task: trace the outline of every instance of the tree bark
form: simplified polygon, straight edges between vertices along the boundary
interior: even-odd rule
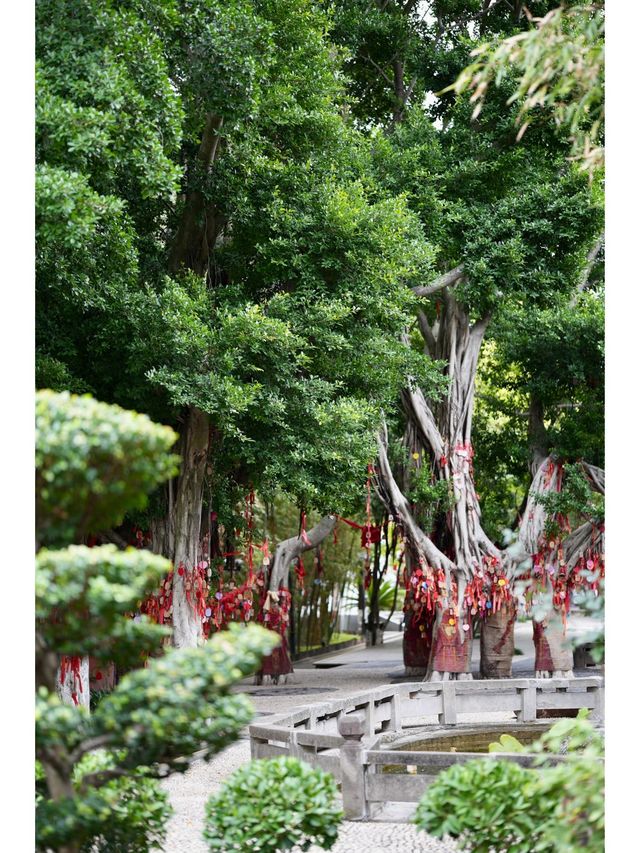
[[[542,401],[533,393],[530,400],[528,426],[528,437],[530,464],[532,479],[519,528],[519,539],[527,555],[536,553],[542,540],[546,516],[543,509],[536,501],[535,497],[539,491],[556,489],[559,484],[560,469],[549,456],[549,440],[544,421],[544,411]],[[511,602],[510,605],[485,617],[481,625],[481,656],[480,671],[482,678],[511,677],[514,646],[514,627],[517,607]],[[512,575],[516,564],[509,560],[507,567]]]
[[[542,401],[536,395],[532,394],[530,400],[528,426],[529,462],[532,476],[534,476],[549,454],[549,443],[547,431],[544,422],[544,413]]]
[[[472,632],[470,628],[465,632],[459,631],[457,624],[464,616],[457,617],[455,608],[436,610],[433,639],[428,673],[430,681],[455,679],[466,680],[471,680]]]
[[[207,204],[202,192],[194,188],[187,195],[182,216],[169,256],[169,272],[174,273],[184,267],[193,271],[199,275],[204,275],[208,268],[210,249],[216,237],[216,217],[212,205]],[[223,118],[212,114],[207,114],[196,162],[205,175],[209,172],[214,162],[219,149],[221,138],[220,133],[223,123]]]
[[[302,535],[292,537],[279,543],[275,551],[269,567],[269,591],[276,591],[283,586],[288,586],[288,569],[291,562],[307,551],[318,546],[333,530],[337,522],[337,515],[327,515],[307,533],[307,542]]]
[[[566,635],[566,629],[559,614],[552,610],[543,621],[533,621],[533,633],[535,652],[535,669],[537,678],[562,677],[573,677],[573,656],[571,644]]]
[[[59,767],[45,757],[41,757],[41,763],[43,768],[48,789],[51,800],[57,801],[74,797],[75,793],[71,779],[71,769]],[[80,844],[71,841],[67,844],[60,846],[56,848],[56,853],[79,853],[80,849]]]
[[[546,457],[536,472],[530,489],[527,505],[519,534],[519,539],[526,553],[532,555],[543,553],[545,564],[570,577],[585,554],[603,551],[604,536],[602,528],[587,521],[556,542],[550,549],[543,535],[548,513],[538,500],[539,495],[559,490],[561,483],[561,468],[553,457]],[[554,607],[550,606],[546,616],[533,620],[533,634],[536,653],[536,676],[544,678],[555,676],[573,677],[573,657],[571,647],[566,635],[566,622]],[[582,467],[587,480],[595,491],[604,494],[604,470],[583,463]],[[551,595],[551,585],[547,576],[546,592]],[[560,553],[562,547],[562,563]]]
[[[510,678],[512,674],[512,662],[514,651],[514,626],[517,608],[512,600],[500,609],[486,616],[481,626],[481,649],[480,674],[482,678]]]
[[[175,646],[180,648],[197,646],[202,634],[201,616],[187,596],[193,582],[193,572],[198,562],[204,481],[209,444],[209,415],[192,406],[188,412],[181,444],[182,465],[177,487],[175,505],[171,521],[173,529],[173,641]]]
[[[405,675],[422,678],[427,675],[432,646],[433,632],[433,622],[425,619],[414,624],[411,620],[410,613],[403,634],[403,661],[405,668]]]
[[[405,594],[403,609],[405,614],[405,619],[403,635],[403,661],[405,668],[405,675],[413,677],[423,677],[427,675],[431,651],[433,632],[433,618],[424,613],[419,611],[419,605],[414,601],[413,588],[410,583]],[[412,577],[413,559],[407,543],[405,547],[406,577]]]
[[[89,657],[85,656],[70,657],[63,656],[59,667],[56,688],[60,699],[66,704],[81,706],[89,710],[90,702]]]

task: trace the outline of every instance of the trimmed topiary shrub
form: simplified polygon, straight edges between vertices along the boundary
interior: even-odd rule
[[[313,843],[327,850],[332,847],[337,837],[342,811],[336,804],[337,786],[331,775],[291,757],[253,761],[237,770],[225,783],[219,793],[211,797],[207,803],[204,837],[212,851],[239,851],[243,853],[273,853],[291,849],[296,845],[302,850],[307,850]]]
[[[508,850],[512,853],[526,853],[535,849],[535,841],[538,837],[536,817],[524,792],[533,772],[511,762],[488,759],[480,759],[451,767],[439,774],[418,805],[415,820],[418,827],[437,837],[448,835],[458,840],[461,851],[470,845],[475,853]]]

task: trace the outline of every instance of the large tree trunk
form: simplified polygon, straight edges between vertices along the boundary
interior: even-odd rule
[[[562,677],[573,677],[573,656],[572,645],[566,634],[566,629],[561,617],[556,611],[552,610],[544,621],[533,621],[533,635],[535,651],[535,669],[537,678]]]
[[[490,318],[488,314],[472,325],[467,313],[448,288],[456,283],[463,274],[462,268],[456,268],[427,288],[420,289],[421,296],[441,292],[443,301],[438,319],[432,326],[421,312],[419,319],[427,354],[432,358],[444,361],[450,382],[447,397],[434,405],[428,402],[420,389],[410,382],[403,395],[404,408],[421,446],[430,456],[433,477],[450,483],[455,505],[433,540],[416,524],[410,505],[395,482],[386,455],[386,436],[379,444],[379,492],[388,509],[396,515],[417,556],[420,569],[435,580],[438,570],[444,571],[446,586],[437,588],[438,607],[431,659],[431,677],[468,677],[470,668],[471,625],[464,603],[466,587],[473,577],[483,572],[486,564],[500,565],[501,555],[486,535],[481,525],[481,514],[473,478],[473,453],[471,435],[476,373],[481,344]],[[455,623],[456,642],[450,636],[450,617]],[[443,671],[436,667],[448,660],[453,668]],[[445,626],[440,625],[443,611],[448,613]]]
[[[61,699],[67,704],[76,704],[89,706],[89,685],[88,658],[62,656],[58,663],[58,655],[45,647],[42,637],[36,632],[36,686],[44,686],[51,692],[56,691]],[[39,750],[38,754],[44,773],[50,798],[56,800],[73,797],[75,793],[72,782],[72,767],[69,763],[67,754],[61,746],[51,745],[45,750]],[[78,853],[80,845],[71,843],[57,848],[60,853]]]
[[[406,590],[403,608],[405,615],[403,638],[403,660],[406,676],[423,678],[427,674],[431,652],[433,632],[433,614],[427,613],[416,599],[414,586],[409,583]],[[411,578],[413,574],[413,558],[407,546],[405,552],[406,560],[406,577]]]
[[[57,762],[50,761],[43,757],[41,761],[45,776],[50,797],[52,801],[57,801],[75,797],[75,791],[72,782],[71,767],[63,766],[64,762]],[[79,853],[81,847],[80,842],[75,842],[71,841],[67,844],[56,847],[56,853]]]
[[[203,411],[192,407],[188,412],[181,443],[182,466],[177,486],[176,497],[171,522],[173,533],[173,643],[178,648],[197,646],[202,634],[202,615],[198,610],[195,600],[195,586],[198,581],[197,572],[200,537],[204,481],[209,444],[209,418]]]
[[[197,645],[202,634],[202,617],[196,605],[196,585],[203,583],[197,572],[204,481],[209,443],[209,416],[194,405],[186,411],[184,428],[182,432],[182,463],[174,504],[171,500],[166,520],[154,526],[154,548],[173,560],[173,643],[178,647],[193,647]],[[214,204],[205,198],[201,190],[195,188],[187,193],[180,223],[170,250],[168,265],[171,274],[188,269],[201,276],[208,275],[210,250],[218,235],[221,225],[217,218]],[[197,168],[205,173],[210,171],[222,144],[220,132],[223,124],[223,118],[210,113],[206,116],[197,158]]]
[[[471,680],[472,633],[468,624],[468,631],[460,631],[458,623],[464,616],[457,617],[457,608],[450,608],[436,611],[433,640],[429,665],[429,680],[447,680],[453,678],[464,680]]]
[[[172,274],[185,267],[199,275],[208,273],[210,249],[214,243],[222,223],[218,219],[214,206],[206,200],[200,190],[194,189],[187,194],[181,220],[171,248],[169,259],[169,269]],[[206,173],[210,170],[220,149],[221,143],[220,133],[223,123],[223,118],[209,113],[206,117],[205,124],[197,157],[199,168]]]
[[[531,555],[541,555],[547,565],[547,546],[545,538],[546,510],[539,500],[539,496],[560,491],[562,479],[562,469],[555,459],[549,456],[542,457],[540,446],[546,443],[544,426],[542,422],[542,408],[533,401],[530,411],[529,430],[531,452],[531,467],[533,479],[519,533],[519,541],[525,553]],[[541,678],[572,674],[572,657],[566,641],[566,629],[560,617],[552,607],[542,619],[535,613],[532,622],[535,653],[535,667],[536,677]],[[551,583],[545,569],[544,581],[539,582],[532,573],[532,583],[536,583],[544,594],[551,594]]]
[[[481,650],[480,673],[481,677],[490,679],[499,678],[510,678],[512,674],[512,662],[514,651],[514,626],[517,608],[512,600],[485,618],[481,627]]]
[[[537,677],[545,678],[558,676],[569,677],[573,675],[573,657],[571,645],[567,637],[566,622],[569,611],[569,580],[575,571],[579,571],[581,562],[588,558],[603,551],[603,528],[587,521],[565,536],[557,536],[553,542],[548,542],[545,535],[547,513],[538,496],[561,490],[562,484],[562,467],[553,457],[549,456],[542,460],[535,472],[519,534],[519,539],[525,553],[535,556],[531,582],[539,593],[548,595],[550,603],[543,617],[534,614],[533,635],[536,655],[535,668]],[[604,470],[583,462],[582,467],[586,479],[592,489],[604,495]],[[564,577],[567,583],[559,586],[560,593],[555,603],[550,601],[554,592],[553,581],[557,582]]]
[[[382,501],[399,522],[416,557],[408,599],[410,606],[418,610],[413,599],[422,597],[423,604],[436,617],[430,657],[430,677],[434,679],[470,676],[471,617],[482,618],[481,669],[482,675],[510,675],[515,613],[510,584],[519,569],[519,561],[508,551],[501,551],[491,542],[482,528],[481,513],[473,476],[472,421],[476,374],[481,344],[491,315],[487,314],[472,324],[466,310],[455,298],[454,291],[458,281],[465,276],[462,265],[445,274],[430,285],[414,289],[419,296],[438,296],[442,303],[436,320],[432,325],[422,311],[418,314],[427,356],[444,361],[450,383],[445,399],[431,404],[411,380],[403,394],[403,403],[413,438],[426,451],[431,462],[433,477],[450,483],[454,501],[453,509],[430,537],[417,523],[412,508],[394,477],[387,456],[386,427],[380,432],[376,488]],[[537,493],[561,488],[561,470],[549,456],[541,402],[531,399],[529,431],[533,480],[519,534],[520,542],[528,556],[537,554],[543,543],[546,512],[536,499]],[[585,465],[585,476],[595,490],[604,492],[604,472]],[[413,660],[418,660],[415,624],[408,620],[405,646]],[[469,594],[470,583],[486,591],[481,613]],[[571,546],[578,558],[586,548],[586,533],[582,533]]]
[[[414,677],[425,677],[428,671],[433,639],[433,621],[425,618],[414,621],[409,614],[403,633],[403,661],[406,675]]]

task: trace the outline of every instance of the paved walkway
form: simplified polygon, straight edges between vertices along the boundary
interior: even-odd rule
[[[355,647],[336,654],[310,659],[296,664],[296,671],[287,678],[287,684],[255,686],[249,678],[238,689],[251,695],[258,718],[399,681],[405,680],[402,658],[402,635],[400,631],[386,634],[384,644],[375,648]],[[170,795],[175,814],[170,822],[164,853],[209,853],[201,836],[205,802],[211,794],[218,790],[224,779],[238,767],[250,760],[248,736],[246,732],[241,740],[224,751],[208,764],[198,760],[186,774],[172,776],[162,784]],[[412,825],[404,822],[412,808],[390,804],[374,821],[363,823],[344,823],[332,853],[444,853],[451,853],[458,848],[451,842],[443,842],[418,832]],[[513,673],[516,677],[534,676],[534,653],[530,621],[515,625],[515,647],[523,653],[514,657]],[[595,621],[576,616],[570,623],[570,633],[578,635],[593,630]],[[478,721],[500,721],[514,719],[510,713],[478,714]],[[479,641],[475,640],[471,668],[477,673],[479,665]],[[320,849],[313,847],[309,853],[320,853]]]

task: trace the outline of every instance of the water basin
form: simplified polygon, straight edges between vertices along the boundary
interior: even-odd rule
[[[465,728],[454,733],[435,733],[425,738],[408,740],[404,737],[401,742],[394,743],[390,748],[422,752],[455,752],[488,753],[490,744],[499,740],[500,734],[508,734],[514,737],[524,745],[529,745],[539,738],[550,725],[511,725],[507,723],[497,728]]]
[[[525,746],[532,744],[551,726],[551,722],[544,722],[521,724],[508,722],[497,724],[481,724],[456,727],[455,731],[443,728],[427,731],[423,729],[410,735],[405,734],[388,742],[382,747],[391,753],[395,751],[423,753],[456,753],[488,754],[490,744],[499,740],[503,733],[514,737]],[[383,773],[406,773],[408,769],[412,773],[431,775],[434,770],[428,766],[414,766],[410,760],[401,764],[382,765]]]

